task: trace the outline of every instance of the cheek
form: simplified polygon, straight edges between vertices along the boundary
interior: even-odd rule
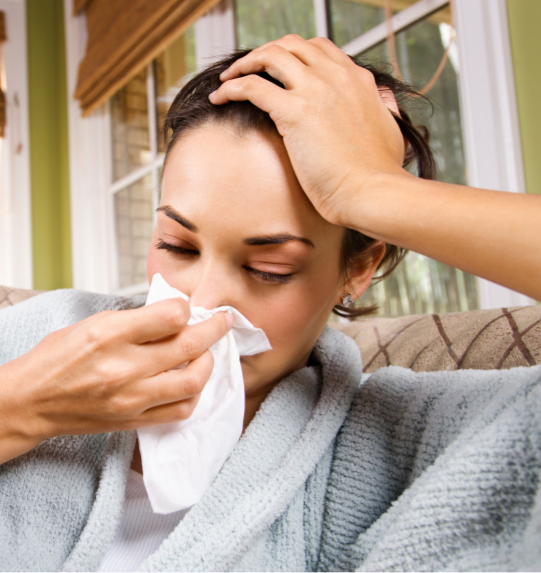
[[[319,280],[304,281],[296,285],[292,284],[290,289],[284,289],[283,295],[270,296],[261,304],[251,308],[248,318],[255,324],[265,331],[276,353],[294,354],[304,347],[313,343],[326,323],[329,314],[335,301],[339,280],[339,272],[335,277],[333,272],[319,278]]]
[[[152,277],[157,273],[161,273],[160,267],[161,267],[158,254],[159,251],[154,247],[155,237],[153,236],[149,249],[147,257],[147,274],[149,285],[152,281]]]
[[[243,372],[247,392],[256,391],[270,382],[276,382],[291,372],[304,366],[313,347],[326,324],[336,298],[339,281],[339,271],[324,274],[302,282],[273,296],[269,296],[260,304],[252,305],[246,315],[249,320],[264,330],[272,346],[271,351],[243,359]]]

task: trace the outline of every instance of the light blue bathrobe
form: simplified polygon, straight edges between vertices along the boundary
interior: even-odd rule
[[[153,555],[140,566],[145,571],[201,570],[509,570],[541,568],[541,367],[498,371],[466,371],[417,374],[397,367],[381,369],[361,385],[361,363],[357,346],[344,335],[327,328],[314,350],[314,364],[294,373],[271,392],[209,490]],[[0,570],[92,570],[98,567],[113,538],[122,513],[126,482],[135,440],[135,433],[52,438],[24,456],[0,466]],[[0,312],[0,364],[13,359],[32,347],[46,334],[106,308],[129,308],[143,303],[141,299],[122,299],[74,291],[55,291]]]

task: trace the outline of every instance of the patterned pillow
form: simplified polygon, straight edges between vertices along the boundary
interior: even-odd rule
[[[360,347],[365,372],[372,372],[381,367],[392,365],[402,366],[417,371],[430,371],[468,369],[504,369],[519,366],[529,366],[541,363],[541,306],[534,306],[427,315],[413,315],[397,318],[368,318],[346,324],[331,325],[352,337]]]

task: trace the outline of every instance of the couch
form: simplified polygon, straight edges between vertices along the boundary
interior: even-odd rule
[[[355,340],[361,351],[364,372],[368,373],[389,365],[401,366],[416,371],[428,371],[470,369],[498,369],[541,364],[541,305],[533,306],[426,315],[412,315],[396,318],[366,318],[345,324],[331,323],[332,327],[340,330]],[[0,286],[0,309],[23,301],[40,293],[40,291],[17,289]]]

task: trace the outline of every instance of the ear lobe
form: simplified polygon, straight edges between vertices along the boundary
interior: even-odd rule
[[[400,116],[398,105],[395,97],[393,93],[389,88],[383,87],[378,87],[378,91],[381,99],[388,109],[395,113],[396,115]]]

